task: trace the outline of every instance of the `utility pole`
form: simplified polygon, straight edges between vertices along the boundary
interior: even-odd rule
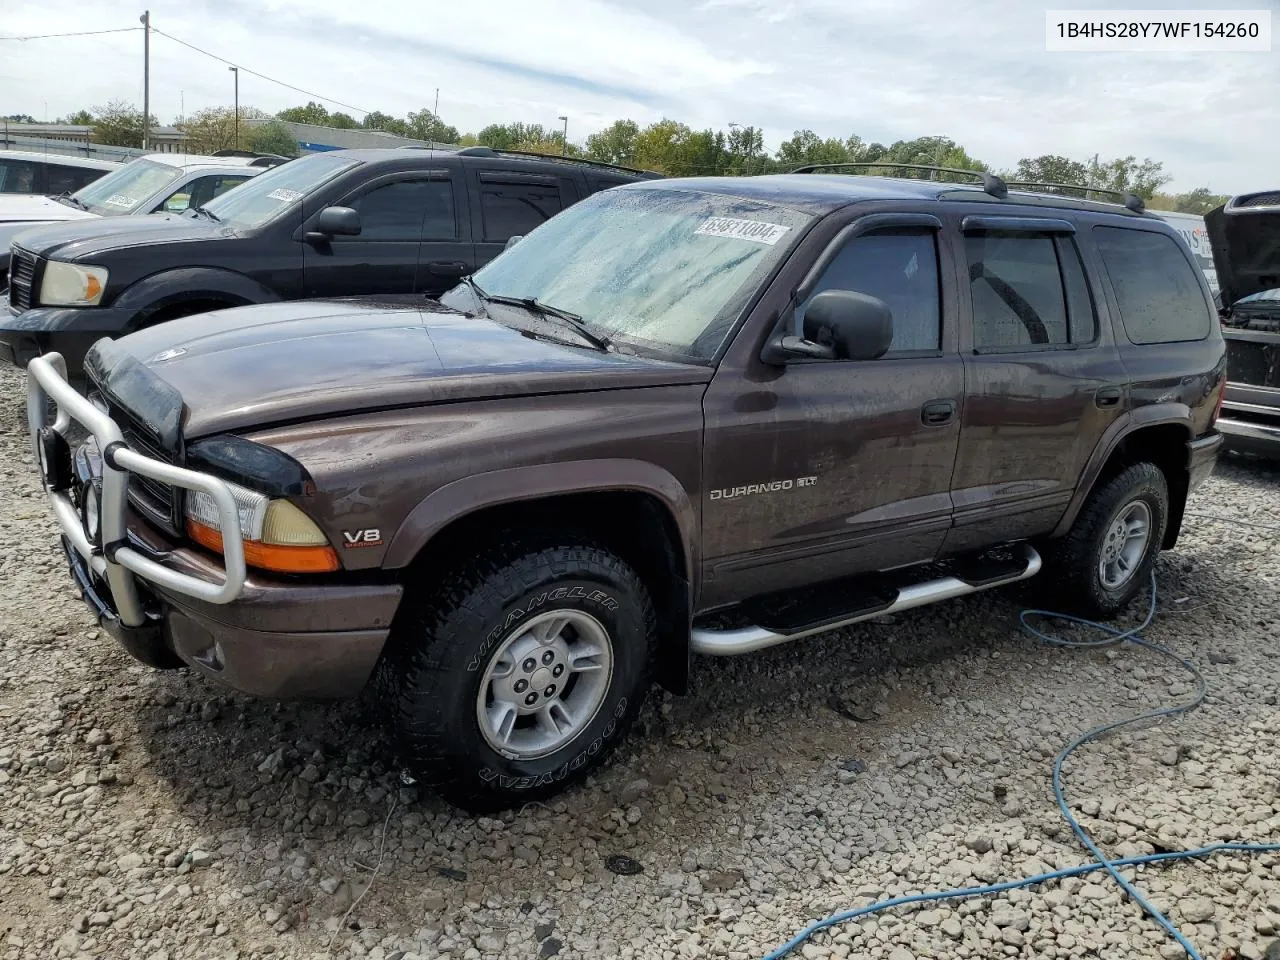
[[[238,66],[231,66],[227,68],[234,74],[234,109],[235,113],[234,126],[235,149],[239,150],[239,120],[238,97]]]
[[[567,129],[568,117],[567,116],[560,116],[556,119],[562,120],[564,123],[562,138],[562,156],[567,155]]]
[[[141,148],[145,151],[148,147],[149,133],[149,38],[150,30],[149,9],[139,18],[144,27],[144,93],[142,136]]]

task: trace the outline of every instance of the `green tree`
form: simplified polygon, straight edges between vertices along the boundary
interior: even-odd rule
[[[349,114],[342,112],[334,112],[329,115],[328,126],[339,129],[355,129],[360,125]]]
[[[808,129],[795,132],[791,138],[782,142],[777,152],[777,160],[780,166],[786,169],[818,164],[830,164],[851,162],[848,148],[845,142],[834,138],[823,139]]]
[[[873,160],[893,163],[885,168],[891,176],[895,167],[900,173],[912,176],[921,176],[925,171],[918,168],[932,166],[979,172],[988,172],[987,164],[970,156],[965,149],[950,138],[939,136],[928,136],[905,141],[897,141]],[[956,174],[930,172],[929,179],[953,182],[970,182],[971,178]]]
[[[241,106],[240,111],[239,146],[236,141],[237,124],[235,110],[231,107],[215,107],[198,111],[178,127],[188,137],[188,149],[193,153],[210,154],[227,149],[246,148],[252,134],[243,121],[247,119],[267,119],[267,113],[249,106]]]
[[[58,121],[58,122],[70,125],[93,125],[94,121],[93,115],[88,111],[82,109]]]
[[[528,124],[517,122],[508,124],[491,124],[480,130],[477,136],[478,143],[498,150],[511,150],[523,143],[539,143],[552,140],[555,136],[540,124]]]
[[[249,149],[255,152],[273,154],[289,157],[296,157],[299,152],[298,141],[279,120],[271,120],[263,124],[253,127],[248,137]]]
[[[305,106],[288,108],[277,113],[277,119],[291,122],[321,125],[331,125],[331,117],[327,109],[319,103],[310,100]]]
[[[1056,155],[1044,155],[1034,158],[1024,158],[1018,161],[1012,179],[1025,182],[1066,184],[1074,186],[1087,186],[1089,182],[1089,170],[1086,164]]]
[[[407,137],[412,136],[408,131],[408,124],[403,120],[379,111],[374,111],[365,115],[360,124],[362,128],[370,130],[379,130]]]
[[[1118,191],[1132,192],[1146,200],[1151,199],[1157,190],[1172,178],[1163,171],[1163,164],[1148,158],[1139,163],[1133,155],[1100,163],[1096,161],[1090,164],[1090,185]]]
[[[1200,187],[1186,193],[1175,196],[1175,211],[1203,215],[1228,202],[1229,196],[1214,194],[1206,187]]]
[[[589,159],[626,166],[635,166],[636,141],[640,128],[633,120],[618,120],[600,132],[589,135],[586,142],[586,155]]]
[[[747,175],[767,172],[774,166],[764,149],[763,131],[753,126],[734,126],[724,138],[723,148],[726,154],[723,172],[732,175]]]
[[[424,107],[421,111],[408,113],[404,127],[407,132],[403,135],[417,139],[442,143],[455,144],[458,140],[460,135],[456,127],[444,124],[432,111]]]
[[[32,124],[37,122],[31,115],[23,114],[12,114],[0,118],[3,120],[14,123],[27,123]]]
[[[92,117],[94,130],[92,136],[93,141],[98,143],[136,148],[142,146],[143,120],[143,112],[124,100],[113,100],[104,105],[94,107]],[[156,118],[152,117],[149,124],[153,128],[159,125]]]

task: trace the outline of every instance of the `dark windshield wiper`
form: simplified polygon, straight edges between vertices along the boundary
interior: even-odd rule
[[[89,211],[89,207],[82,201],[69,193],[65,193],[54,198],[56,200],[65,204],[73,206],[82,210]]]
[[[221,222],[221,218],[216,215],[203,206],[198,206],[193,208],[196,214],[205,216],[216,222]]]
[[[607,352],[610,346],[610,340],[591,331],[579,315],[545,303],[534,297],[524,298],[490,294],[484,291],[469,277],[465,277],[464,281],[477,296],[485,302],[522,307],[543,316],[560,320],[573,329],[581,338],[600,350]]]

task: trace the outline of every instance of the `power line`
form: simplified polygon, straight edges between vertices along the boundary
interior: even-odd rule
[[[313,98],[338,105],[362,114],[367,114],[371,111],[308,91],[242,66],[203,49],[152,26],[152,32],[159,34],[190,49],[230,66],[235,66],[242,71],[269,82],[274,83]]]
[[[23,41],[56,38],[91,36],[116,33],[140,31],[143,27],[128,27],[93,31],[62,33],[42,35],[0,37],[0,41]]]

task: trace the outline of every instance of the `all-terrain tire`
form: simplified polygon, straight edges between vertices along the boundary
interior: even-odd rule
[[[1058,610],[1096,619],[1113,619],[1147,586],[1162,542],[1169,512],[1168,485],[1163,472],[1151,462],[1140,462],[1130,466],[1091,492],[1069,532],[1047,547],[1045,571],[1038,579],[1046,602]],[[1131,566],[1123,582],[1109,586],[1104,580],[1101,565],[1114,525],[1134,504],[1145,505],[1149,521],[1145,547],[1139,560]]]
[[[585,539],[561,537],[521,538],[486,550],[441,579],[429,593],[406,602],[378,671],[376,690],[397,751],[415,778],[458,806],[476,812],[493,811],[546,797],[587,776],[623,738],[639,711],[650,684],[657,620],[649,592],[635,571],[612,552]],[[611,647],[611,666],[603,698],[589,721],[585,719],[571,739],[547,755],[525,759],[497,752],[482,732],[478,706],[490,665],[525,622],[532,624],[557,609],[602,628]]]

